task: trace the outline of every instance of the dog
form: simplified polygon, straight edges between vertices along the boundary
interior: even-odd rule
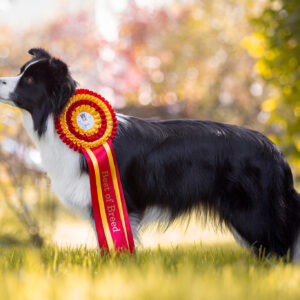
[[[137,240],[139,226],[148,211],[154,209],[171,222],[179,217],[198,211],[211,216],[229,228],[237,239],[247,245],[257,254],[263,248],[266,253],[282,257],[288,256],[296,262],[300,255],[299,227],[300,223],[300,198],[293,186],[293,177],[289,166],[280,149],[261,133],[241,127],[209,121],[185,120],[155,121],[117,114],[118,129],[113,143],[133,234]],[[24,126],[41,153],[42,164],[51,180],[52,188],[66,206],[94,223],[92,209],[88,167],[83,155],[72,150],[60,140],[54,126],[54,117],[60,115],[69,99],[75,93],[76,83],[72,77],[66,64],[39,47],[28,51],[33,56],[31,60],[24,64],[16,77],[0,77],[0,96],[1,102],[18,107],[22,112]]]

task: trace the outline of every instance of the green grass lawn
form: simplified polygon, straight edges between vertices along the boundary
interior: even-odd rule
[[[248,251],[232,243],[222,244],[208,246],[198,245],[174,248],[150,250],[140,250],[133,256],[122,255],[117,257],[99,257],[96,250],[79,249],[60,249],[56,247],[47,247],[40,250],[29,248],[2,248],[0,259],[0,299],[65,299],[210,299],[300,299],[300,267],[273,259],[257,259]]]

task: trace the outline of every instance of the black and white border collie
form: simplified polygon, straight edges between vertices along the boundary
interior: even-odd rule
[[[155,209],[171,221],[194,210],[200,211],[213,216],[222,223],[227,225],[237,239],[241,240],[257,253],[262,246],[267,253],[283,256],[288,254],[296,261],[300,251],[299,227],[300,223],[300,197],[294,188],[291,170],[279,148],[259,132],[236,126],[208,121],[185,120],[153,121],[117,114],[118,124],[117,134],[113,142],[133,233],[137,238],[140,223],[149,209]],[[22,67],[19,76],[0,78],[0,98],[2,102],[19,107],[22,112],[25,127],[41,153],[42,163],[52,181],[52,188],[65,204],[93,222],[90,188],[87,163],[82,155],[69,149],[59,138],[55,131],[53,117],[61,114],[64,107],[76,89],[76,83],[72,78],[65,63],[53,57],[43,49],[35,48],[28,52],[34,57]]]

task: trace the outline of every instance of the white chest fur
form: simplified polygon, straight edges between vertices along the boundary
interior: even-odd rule
[[[22,112],[24,125],[30,136],[40,151],[43,166],[51,180],[51,185],[53,190],[68,208],[78,213],[86,218],[90,218],[90,210],[91,198],[89,178],[87,174],[81,174],[80,169],[80,154],[70,149],[61,141],[54,128],[53,116],[50,116],[47,121],[47,129],[45,134],[39,139],[33,128],[32,118],[28,112]]]

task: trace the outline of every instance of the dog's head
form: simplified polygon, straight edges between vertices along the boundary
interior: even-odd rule
[[[29,54],[33,55],[32,59],[23,65],[18,76],[14,77],[0,77],[0,101],[20,108],[29,112],[32,116],[34,127],[38,134],[42,135],[46,128],[46,123],[47,119],[50,114],[59,115],[62,111],[68,100],[74,92],[76,87],[76,83],[72,78],[66,64],[60,60],[51,56],[48,52],[40,48],[34,48],[29,50]]]

